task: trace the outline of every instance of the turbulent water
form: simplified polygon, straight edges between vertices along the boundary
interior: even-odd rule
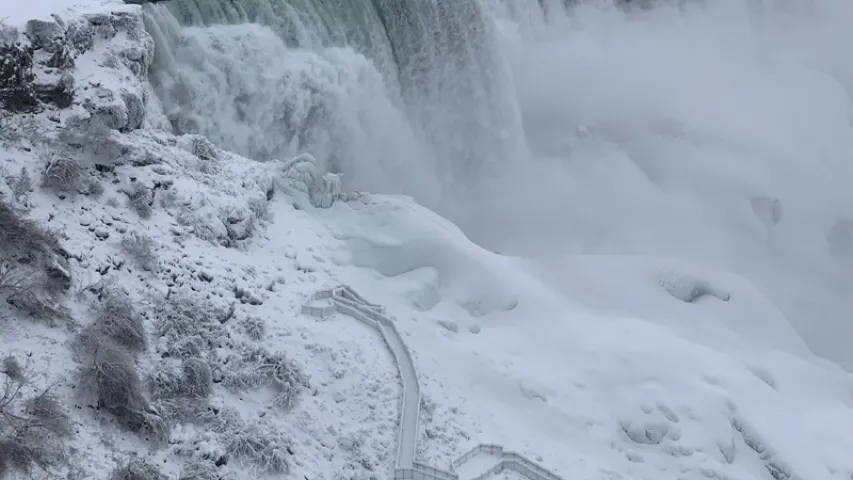
[[[146,23],[158,46],[151,81],[171,128],[178,132],[199,132],[226,147],[256,159],[287,158],[308,149],[331,170],[344,173],[348,185],[362,189],[410,193],[434,205],[455,180],[486,175],[495,161],[507,161],[523,152],[523,141],[511,78],[497,44],[493,23],[479,0],[440,1],[352,0],[179,0],[146,7]]]
[[[494,250],[522,255],[611,254],[679,256],[740,273],[753,282],[782,310],[817,352],[853,368],[853,161],[853,59],[845,48],[853,43],[853,4],[845,0],[752,0],[631,2],[540,0],[179,0],[145,7],[147,27],[158,44],[151,82],[165,113],[151,122],[178,132],[200,132],[225,147],[258,159],[285,158],[307,149],[323,160],[326,168],[344,173],[347,188],[409,194],[458,223],[473,240]]]

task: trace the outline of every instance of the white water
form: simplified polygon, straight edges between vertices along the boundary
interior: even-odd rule
[[[475,241],[496,251],[525,255],[590,254],[604,253],[677,256],[731,270],[751,280],[779,307],[815,351],[853,369],[853,252],[853,229],[844,230],[844,219],[853,217],[853,135],[850,92],[853,85],[853,59],[846,50],[853,42],[853,5],[845,0],[721,1],[629,13],[591,1],[568,16],[556,14],[560,1],[549,2],[551,15],[546,23],[536,0],[480,0],[493,11],[494,48],[485,48],[477,37],[447,49],[453,31],[441,31],[442,42],[421,44],[424,65],[399,72],[406,77],[397,85],[396,73],[357,45],[332,48],[325,44],[285,45],[273,28],[252,24],[177,28],[160,34],[158,43],[169,42],[173,64],[155,68],[154,84],[164,104],[183,106],[172,118],[181,131],[199,131],[220,144],[258,158],[283,157],[307,148],[345,174],[346,186],[371,191],[410,194],[459,224]],[[503,56],[496,61],[475,61],[498,46]],[[775,224],[772,204],[781,205],[781,219]],[[516,116],[519,112],[525,124],[522,135]],[[464,165],[468,151],[476,168]],[[168,18],[157,18],[158,28],[168,24]],[[492,151],[489,162],[478,157]]]
[[[499,251],[524,254],[585,253],[652,254],[678,256],[738,272],[754,283],[779,307],[816,352],[853,368],[853,255],[853,231],[843,226],[853,213],[853,135],[850,94],[853,83],[853,58],[843,49],[853,41],[853,3],[829,0],[822,2],[709,2],[707,7],[665,8],[630,15],[592,5],[576,9],[572,18],[558,19],[550,27],[518,28],[511,22],[504,23],[505,40],[529,140],[537,159],[520,162],[458,221],[475,240]],[[774,225],[767,207],[773,198],[781,202],[781,221]]]

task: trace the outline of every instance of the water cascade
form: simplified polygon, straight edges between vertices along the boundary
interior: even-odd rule
[[[525,152],[521,123],[509,70],[498,48],[493,21],[479,0],[442,1],[354,0],[177,0],[145,7],[146,27],[156,41],[156,55],[150,81],[164,109],[160,124],[178,133],[202,133],[219,145],[258,160],[289,157],[308,150],[329,170],[344,173],[345,186],[370,190],[413,195],[431,205],[455,187],[496,170],[501,164]]]

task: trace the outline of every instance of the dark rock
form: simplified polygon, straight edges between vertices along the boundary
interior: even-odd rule
[[[85,17],[91,24],[95,26],[106,25],[110,24],[110,15],[104,14],[93,14]]]
[[[53,21],[35,20],[29,20],[26,25],[26,34],[35,49],[43,49],[52,53],[63,44],[65,37],[65,31],[60,25]]]
[[[139,96],[130,92],[125,91],[120,94],[126,107],[127,122],[125,128],[127,130],[135,130],[142,127],[145,117],[145,109],[143,101]]]
[[[55,83],[48,83],[44,84],[38,83],[33,84],[34,95],[43,102],[54,105],[60,108],[67,108],[71,106],[74,98],[74,77],[66,73],[61,76]]]
[[[110,129],[117,130],[124,130],[128,123],[128,117],[126,108],[124,106],[117,103],[111,103],[113,104],[101,105],[96,107],[90,112],[93,119]]]
[[[33,57],[34,51],[32,47],[24,46],[19,43],[0,45],[0,98],[3,108],[11,112],[26,112],[34,110],[39,106],[32,88],[32,82],[35,78],[33,72]]]
[[[52,68],[67,69],[73,68],[75,64],[73,53],[67,44],[64,41],[54,52],[46,64],[47,66]]]

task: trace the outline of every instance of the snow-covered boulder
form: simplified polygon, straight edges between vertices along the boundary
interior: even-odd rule
[[[95,13],[72,16],[53,15],[46,19],[33,19],[26,22],[22,29],[7,25],[0,25],[0,96],[4,109],[10,112],[35,112],[47,109],[71,109],[112,129],[126,131],[141,128],[145,117],[145,84],[149,66],[152,60],[154,43],[144,29],[141,11],[125,9],[104,13]],[[93,80],[93,71],[98,71],[97,80]]]

